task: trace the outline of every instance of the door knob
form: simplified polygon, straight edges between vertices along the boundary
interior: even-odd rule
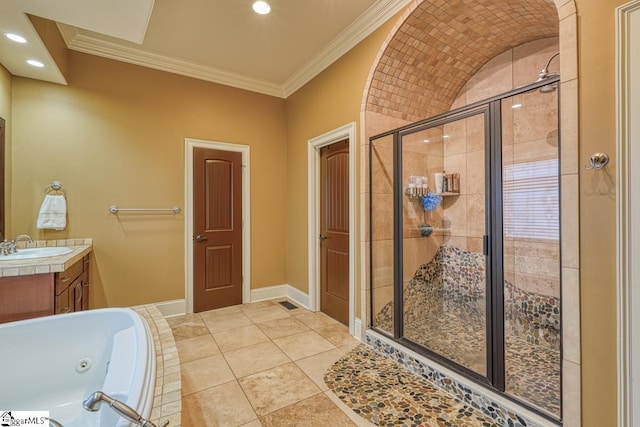
[[[201,242],[206,240],[209,238],[201,235],[197,235],[195,238],[195,239],[197,242]]]
[[[329,237],[326,236],[322,234],[320,234],[319,237],[320,241],[323,241],[328,239]]]

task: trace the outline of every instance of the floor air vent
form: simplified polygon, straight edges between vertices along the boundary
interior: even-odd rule
[[[280,304],[289,310],[298,308],[297,306],[288,301],[280,301],[279,304]]]

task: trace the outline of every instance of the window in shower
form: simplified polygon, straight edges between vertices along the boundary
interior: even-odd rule
[[[530,161],[519,163],[504,164],[503,195],[504,231],[505,237],[538,239],[545,238],[559,240],[559,201],[558,158],[542,160]]]
[[[548,83],[542,93],[537,84],[371,138],[369,154],[369,224],[372,327],[404,345],[420,352],[526,405],[548,418],[557,420],[561,418],[559,183],[558,90]],[[443,174],[449,178],[447,189],[442,189],[438,181]]]

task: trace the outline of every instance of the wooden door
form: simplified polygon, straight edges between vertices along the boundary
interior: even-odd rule
[[[193,244],[194,264],[193,300],[194,313],[242,303],[242,218],[241,153],[201,148],[194,148],[193,186],[194,190],[194,229]]]
[[[321,293],[321,311],[341,322],[348,325],[349,321],[349,174],[349,150],[348,141],[346,140],[321,148],[320,189],[320,225],[321,267],[320,271]]]

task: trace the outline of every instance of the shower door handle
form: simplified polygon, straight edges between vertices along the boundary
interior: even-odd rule
[[[489,254],[489,237],[488,235],[484,235],[483,238],[483,254],[486,256],[490,255]]]

